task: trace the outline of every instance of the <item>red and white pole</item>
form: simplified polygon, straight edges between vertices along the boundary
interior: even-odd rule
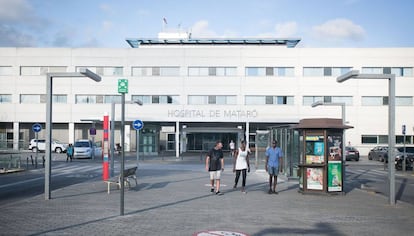
[[[103,127],[103,151],[103,180],[108,180],[109,178],[109,143],[108,139],[109,135],[109,117],[107,113],[106,112],[104,116]]]

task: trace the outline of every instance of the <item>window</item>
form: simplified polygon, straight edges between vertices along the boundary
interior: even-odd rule
[[[189,95],[188,98],[188,104],[191,105],[206,105],[210,104],[223,105],[235,105],[236,103],[236,96],[228,95]]]
[[[412,77],[413,75],[413,68],[411,67],[392,67],[391,70],[391,74],[395,74],[395,76],[400,77]]]
[[[309,106],[318,101],[322,101],[325,103],[345,103],[345,105],[352,105],[352,96],[304,96],[303,99],[303,105],[305,106]]]
[[[144,104],[179,104],[177,95],[132,95],[132,101],[136,101],[138,100],[142,102]]]
[[[11,103],[12,101],[12,95],[10,94],[0,94],[0,103]]]
[[[23,104],[36,104],[45,103],[45,95],[35,94],[21,94],[20,97],[20,103]]]
[[[362,104],[360,105],[365,106],[379,106],[384,105],[383,102],[383,97],[379,96],[363,96],[361,99]]]
[[[413,104],[413,97],[409,96],[397,96],[395,99],[395,104],[398,106],[412,106]]]
[[[13,70],[11,69],[14,69],[10,66],[0,66],[0,76],[4,76],[13,75]]]
[[[46,75],[47,73],[56,72],[66,72],[67,68],[68,67],[62,66],[49,66],[51,67],[45,66],[21,66],[20,69],[20,75],[34,76],[37,75]]]
[[[188,67],[188,76],[235,76],[236,74],[236,67]]]
[[[324,71],[323,67],[304,67],[303,70],[303,76],[309,76],[309,77],[313,76],[317,77],[315,76],[322,76],[324,75]]]
[[[321,76],[319,77],[326,76],[330,76],[337,77],[348,72],[353,68],[351,67],[304,67],[303,70],[303,76],[307,76],[310,77],[315,76],[313,77]]]
[[[396,77],[412,77],[413,75],[413,67],[363,67],[361,71],[361,73],[372,74],[395,74]]]
[[[294,75],[294,68],[292,67],[247,67],[246,66],[245,71],[246,76],[268,76],[287,77],[293,77]]]
[[[361,143],[364,144],[377,144],[378,142],[377,143],[378,137],[375,135],[362,135],[361,138]]]
[[[246,70],[246,76],[265,76],[265,68],[253,67],[247,67]]]
[[[208,96],[193,95],[189,95],[191,96],[188,96],[188,104],[191,105],[201,105],[208,104],[207,102]]]
[[[111,67],[107,66],[103,67],[104,66],[92,67],[86,67],[80,66],[82,67],[76,67],[76,71],[78,72],[83,69],[87,69],[99,75],[104,76],[122,76],[123,74],[123,67]]]
[[[388,105],[388,96],[363,96],[362,99],[362,106],[383,106]],[[395,105],[398,106],[412,106],[413,104],[413,97],[409,96],[399,96],[395,97]]]
[[[362,144],[374,144],[387,145],[388,143],[388,135],[362,135],[361,138]],[[403,144],[404,142],[404,136],[402,135],[396,135],[395,138],[395,142],[398,144]],[[414,138],[414,136],[406,136],[405,139],[406,144],[412,144],[412,138]]]
[[[179,76],[180,74],[179,67],[132,67],[132,75],[135,76]]]
[[[381,144],[388,144],[388,135],[378,135],[378,143]]]
[[[67,103],[67,95],[55,95],[54,93],[52,101],[54,103]]]
[[[114,102],[117,103],[121,103],[122,97],[121,95],[104,95],[103,102],[104,103],[110,103]]]
[[[96,99],[96,95],[76,95],[76,98],[75,103],[78,104],[95,104],[97,103]]]
[[[268,96],[252,95],[249,95],[245,96],[245,104],[248,105],[293,105],[293,96]]]
[[[383,68],[381,67],[362,67],[361,73],[364,74],[383,74]]]
[[[332,75],[330,76],[337,77],[346,73],[350,71],[351,71],[352,67],[332,67]]]

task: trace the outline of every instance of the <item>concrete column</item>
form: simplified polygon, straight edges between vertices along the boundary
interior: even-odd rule
[[[131,136],[131,130],[130,125],[125,125],[125,141],[124,145],[125,149],[126,152],[130,152]]]
[[[250,127],[249,126],[249,122],[246,122],[246,128],[245,132],[246,140],[246,146],[249,147],[249,133]]]
[[[178,121],[176,121],[175,136],[175,146],[176,154],[176,158],[179,158],[180,152],[180,141],[179,137],[180,127],[180,122]]]
[[[72,145],[75,141],[75,124],[73,122],[69,122],[68,127],[68,132],[69,130],[68,137],[68,143],[72,143]]]
[[[13,150],[19,150],[19,123],[17,122],[13,122]]]

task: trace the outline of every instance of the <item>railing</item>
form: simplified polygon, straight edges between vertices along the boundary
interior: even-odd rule
[[[0,172],[3,173],[7,173],[13,171],[22,170],[21,167],[21,155],[19,154],[4,154],[0,155]]]

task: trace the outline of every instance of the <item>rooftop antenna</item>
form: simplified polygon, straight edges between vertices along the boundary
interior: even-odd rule
[[[165,17],[163,18],[162,27],[162,28],[164,32],[167,27],[167,23],[168,25],[167,19]]]

